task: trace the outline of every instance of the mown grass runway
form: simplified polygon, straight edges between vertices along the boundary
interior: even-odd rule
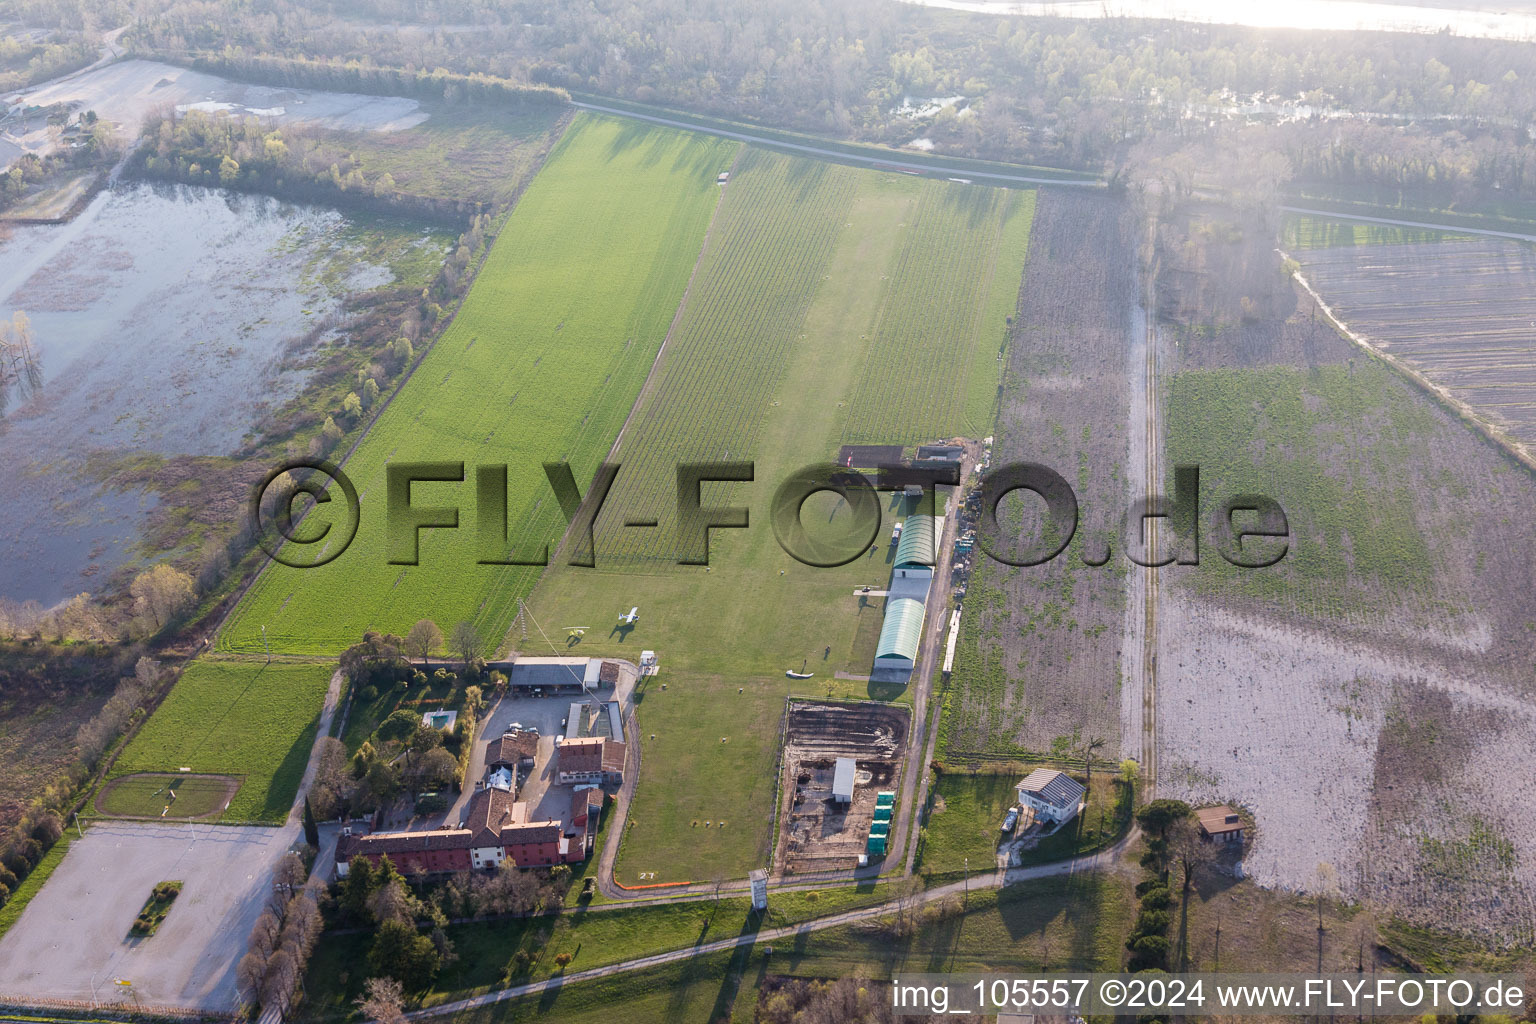
[[[474,467],[480,463],[508,465],[508,517],[519,556],[558,540],[565,524],[540,465],[546,461],[569,461],[582,490],[611,445],[661,344],[691,270],[717,199],[716,173],[729,166],[738,147],[720,140],[587,115],[577,118],[506,223],[455,320],[344,466],[358,488],[362,510],[358,535],[342,556],[320,568],[296,569],[272,563],[255,582],[219,636],[222,650],[263,651],[262,626],[273,651],[332,656],[370,629],[403,633],[419,618],[432,617],[447,631],[460,620],[476,623],[488,651],[497,645],[539,569],[477,564]],[[459,530],[422,530],[418,565],[390,565],[385,530],[385,467],[393,462],[464,461],[466,482],[416,484],[411,498],[416,505],[459,506]]]

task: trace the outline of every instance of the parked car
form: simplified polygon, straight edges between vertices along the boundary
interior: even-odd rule
[[[1017,824],[1019,819],[1019,808],[1013,807],[1008,810],[1001,826],[1002,833],[1011,833]]]

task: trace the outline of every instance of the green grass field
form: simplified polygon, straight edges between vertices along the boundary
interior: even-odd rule
[[[496,646],[539,571],[534,568],[477,564],[474,467],[480,463],[508,465],[508,513],[516,550],[523,555],[557,539],[565,525],[540,464],[568,460],[583,491],[626,416],[672,318],[717,199],[716,173],[730,165],[737,147],[722,141],[584,115],[575,121],[510,217],[454,321],[346,463],[363,505],[359,533],[345,554],[323,567],[303,570],[269,564],[219,635],[222,650],[261,651],[263,624],[274,650],[331,656],[372,628],[403,633],[418,619],[429,615],[449,628],[461,619],[476,623],[489,651]],[[411,498],[416,505],[458,505],[460,529],[422,531],[418,566],[390,565],[385,532],[385,467],[393,461],[465,461],[467,482],[417,484]]]
[[[1439,430],[1435,417],[1389,369],[1374,360],[1361,359],[1354,366],[1324,365],[1307,371],[1283,367],[1187,371],[1171,376],[1164,405],[1168,439],[1166,465],[1197,464],[1201,469],[1202,515],[1209,515],[1229,494],[1260,493],[1276,499],[1286,511],[1293,539],[1285,559],[1273,568],[1255,572],[1229,566],[1209,544],[1198,573],[1189,574],[1192,585],[1207,593],[1240,593],[1340,617],[1377,607],[1385,597],[1397,601],[1435,593],[1436,563],[1415,515],[1416,497],[1403,470],[1416,464]]]
[[[529,601],[534,617],[512,632],[512,648],[543,654],[566,623],[594,624],[577,650],[635,656],[642,647],[659,651],[663,669],[639,695],[643,769],[617,871],[624,884],[740,877],[769,857],[778,727],[787,694],[909,700],[906,689],[835,677],[867,675],[882,612],[880,599],[857,596],[861,584],[883,589],[891,574],[885,537],[900,503],[884,495],[880,538],[867,555],[836,569],[806,567],[781,550],[768,516],[774,491],[794,470],[833,458],[847,436],[850,402],[881,380],[890,405],[913,410],[901,431],[926,430],[935,438],[965,429],[970,395],[996,394],[996,346],[1019,289],[1032,194],[1009,193],[960,203],[946,184],[749,151],[734,172],[671,343],[617,455],[623,466],[597,527],[597,570],[554,566]],[[712,532],[709,567],[674,565],[675,463],[694,459],[753,460],[754,482],[705,485],[703,502],[748,507],[750,527]],[[904,267],[927,242],[973,252],[976,267],[995,261],[988,286],[967,292],[976,309],[946,295],[949,284]],[[881,347],[881,325],[894,316],[896,283],[905,317],[929,304],[969,326],[996,318],[997,335],[967,326],[957,335],[891,334],[890,349]],[[848,536],[848,510],[831,497],[807,502],[802,520],[821,540]],[[886,374],[885,367],[912,364],[919,350],[974,370],[934,384],[928,371]],[[639,604],[641,623],[628,635],[607,630],[618,613]],[[791,682],[783,673],[805,663],[815,678]],[[690,829],[693,819],[727,821],[724,829]],[[626,520],[654,517],[657,528],[628,528]],[[934,406],[935,388],[952,388],[951,398]]]
[[[243,780],[222,821],[283,822],[293,802],[315,739],[318,717],[334,666],[198,660],[191,663],[164,701],[123,752],[113,769],[113,778],[144,772],[177,773],[184,767],[196,773],[231,775]]]
[[[884,281],[880,312],[860,382],[848,401],[842,434],[844,443],[919,443],[955,433],[978,438],[992,433],[1003,357],[1009,332],[1007,321],[1017,308],[1023,266],[1034,209],[1035,193],[996,190],[946,182],[927,185],[905,231],[900,252]]]
[[[95,808],[100,813],[120,816],[147,817],[200,818],[219,812],[234,791],[233,780],[222,776],[174,775],[148,773],[116,778],[105,785],[95,801]]]

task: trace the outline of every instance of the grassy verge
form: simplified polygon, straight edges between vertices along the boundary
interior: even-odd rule
[[[562,973],[553,960],[563,952],[574,957],[565,971],[573,972],[712,941],[750,931],[783,926],[888,899],[886,888],[869,883],[841,889],[772,892],[766,919],[752,913],[747,897],[727,894],[720,899],[596,911],[567,910],[559,916],[472,922],[448,926],[445,931],[455,948],[456,959],[443,970],[430,990],[415,994],[423,1006],[431,1006],[489,992],[505,986],[540,980]],[[372,939],[367,933],[328,937],[315,955],[307,982],[306,1016],[327,1019],[348,1015],[367,975],[362,966]],[[512,960],[522,950],[536,957],[528,971],[519,971]]]
[[[27,906],[61,863],[71,843],[76,836],[67,830],[22,882],[4,905],[0,907],[0,938],[19,919]]]
[[[328,665],[209,661],[203,658],[190,664],[172,691],[116,761],[112,778],[143,772],[179,773],[183,768],[196,773],[234,776],[242,781],[222,820],[279,823],[287,817],[312,748],[325,692],[335,667]]]

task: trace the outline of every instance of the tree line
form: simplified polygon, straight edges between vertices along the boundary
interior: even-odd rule
[[[367,178],[364,167],[335,134],[293,125],[275,127],[258,118],[192,111],[180,114],[172,110],[147,118],[141,135],[142,143],[129,162],[128,171],[137,176],[192,184],[242,189],[381,214],[402,214],[457,226],[474,220],[483,212],[483,203],[432,197],[402,192],[388,171]]]
[[[1297,148],[1317,153],[1318,134],[1343,122],[1381,129],[1357,133],[1367,158],[1299,163],[1297,171],[1342,181],[1382,153],[1394,164],[1407,127],[1412,147],[1502,146],[1524,154],[1533,146],[1525,130],[1536,117],[1536,53],[1527,44],[1441,35],[1306,32],[1111,18],[1084,21],[975,15],[856,0],[772,0],[750,5],[717,0],[637,0],[599,7],[502,4],[465,0],[423,6],[398,0],[369,0],[341,7],[274,0],[259,14],[245,7],[174,0],[133,29],[133,44],[147,53],[203,55],[231,74],[247,73],[280,55],[318,63],[306,81],[333,88],[398,91],[421,80],[449,83],[455,74],[597,93],[846,138],[901,145],[923,134],[940,152],[1095,169],[1113,168],[1140,142],[1159,134],[1191,139],[1221,134],[1253,122],[1280,123]],[[963,97],[937,113],[917,113],[906,98]]]

